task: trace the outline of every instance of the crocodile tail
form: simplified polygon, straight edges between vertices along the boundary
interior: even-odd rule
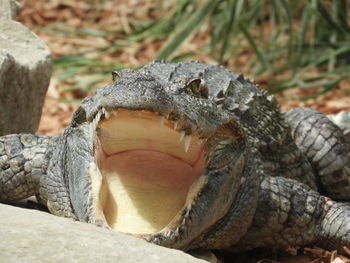
[[[52,136],[24,134],[12,134],[0,137],[0,202],[6,202],[20,200],[35,195],[39,196],[40,181],[46,173],[55,143],[57,142],[57,136]]]

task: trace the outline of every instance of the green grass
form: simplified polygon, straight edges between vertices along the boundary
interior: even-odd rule
[[[248,61],[253,73],[257,75],[268,72],[271,76],[282,75],[288,71],[289,78],[276,81],[272,79],[271,84],[271,92],[275,93],[297,86],[306,88],[315,87],[323,88],[320,94],[336,87],[341,80],[350,77],[350,29],[348,22],[349,3],[345,0],[329,1],[327,6],[326,1],[314,0],[305,1],[269,0],[253,0],[249,1],[235,0],[220,1],[204,1],[214,7],[210,13],[197,11],[200,20],[194,14],[192,19],[187,24],[179,25],[178,32],[171,37],[175,40],[169,42],[159,54],[159,58],[172,60],[172,55],[176,53],[176,48],[199,27],[198,23],[189,31],[187,25],[197,20],[208,25],[211,36],[211,54],[221,63],[233,62],[237,58],[242,50],[249,48],[254,54],[255,58]],[[317,68],[319,73],[313,73],[314,77],[309,77],[311,70]],[[195,1],[187,1],[194,5]]]
[[[122,28],[109,29],[84,27],[77,29],[61,23],[56,23],[44,29],[56,34],[67,35],[111,37],[117,39],[111,45],[55,59],[55,65],[61,79],[72,79],[76,84],[73,88],[82,89],[92,89],[101,79],[109,77],[109,72],[124,65],[116,63],[103,64],[99,60],[99,56],[113,54],[118,51],[122,52],[123,48],[148,39],[158,40],[166,40],[156,57],[172,61],[176,61],[196,57],[195,52],[180,53],[178,50],[183,44],[200,32],[205,32],[210,35],[210,44],[204,49],[197,52],[208,53],[220,63],[232,65],[243,51],[248,51],[251,56],[247,61],[247,66],[254,75],[266,74],[270,76],[269,83],[271,93],[277,93],[297,86],[305,88],[320,87],[318,95],[337,87],[340,81],[350,77],[350,29],[348,21],[350,3],[346,0],[308,0],[302,1],[282,0],[179,0],[173,2],[164,9],[162,5],[156,5],[158,9],[155,13],[163,14],[156,19],[139,21],[131,17],[128,21],[130,28],[126,30]],[[79,83],[76,76],[86,74],[96,76],[96,81],[91,78],[85,83]],[[84,55],[97,51],[101,54],[91,58]],[[102,10],[104,6],[98,6],[96,13]]]

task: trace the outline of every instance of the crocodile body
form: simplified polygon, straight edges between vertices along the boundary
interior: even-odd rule
[[[156,61],[138,70],[122,70],[113,73],[114,82],[97,91],[93,97],[84,99],[62,136],[51,137],[40,135],[9,135],[0,137],[0,202],[7,202],[35,195],[54,214],[132,234],[163,246],[186,250],[198,248],[239,251],[260,247],[294,247],[310,245],[339,249],[350,244],[350,207],[343,202],[350,199],[350,140],[341,129],[325,116],[314,110],[303,108],[281,113],[274,99],[253,82],[222,67],[190,61],[175,64]],[[172,208],[171,215],[166,210]]]

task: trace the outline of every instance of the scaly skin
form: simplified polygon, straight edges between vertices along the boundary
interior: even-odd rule
[[[115,109],[142,110],[159,114],[175,125],[183,135],[193,135],[205,141],[206,158],[205,169],[196,193],[177,215],[176,220],[158,233],[139,236],[149,241],[164,246],[186,250],[195,248],[218,249],[240,251],[263,246],[283,248],[316,244],[326,248],[340,248],[350,245],[350,207],[332,200],[349,200],[350,157],[349,152],[350,140],[337,125],[318,112],[308,109],[298,109],[282,114],[273,97],[269,96],[250,80],[230,72],[219,66],[206,65],[191,61],[175,64],[156,61],[136,71],[124,70],[114,73],[114,82],[98,91],[93,97],[85,99],[62,136],[54,137],[23,135],[9,135],[0,138],[0,201],[5,202],[24,198],[36,194],[53,214],[108,227],[107,222],[98,197],[103,179],[95,160],[96,142],[98,135],[97,123],[103,118],[107,119]],[[34,142],[25,143],[28,136]]]
[[[50,137],[42,135],[19,134],[19,135],[14,134],[0,137],[0,200],[5,201],[19,200],[30,196],[39,194],[40,186],[40,179],[45,177],[54,146],[53,146],[57,140],[57,137]]]

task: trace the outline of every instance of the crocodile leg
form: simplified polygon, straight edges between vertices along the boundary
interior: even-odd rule
[[[281,177],[268,177],[263,180],[260,187],[258,206],[252,224],[247,233],[233,248],[234,251],[248,250],[257,247],[278,247],[282,248],[295,247],[316,244],[324,248],[331,249],[338,249],[342,250],[343,246],[350,246],[350,207],[345,204],[335,202],[313,190],[305,184],[299,183],[294,180]]]
[[[46,174],[47,169],[54,145],[58,137],[52,137],[41,135],[19,134],[13,134],[0,137],[0,202],[5,202],[19,200],[35,195],[39,195],[41,177]]]
[[[338,200],[350,200],[350,137],[346,136],[339,127],[332,122],[324,115],[314,110],[306,108],[297,108],[286,113],[286,119],[291,128],[291,134],[300,150],[305,154],[312,165],[318,178],[321,189],[326,195]]]

